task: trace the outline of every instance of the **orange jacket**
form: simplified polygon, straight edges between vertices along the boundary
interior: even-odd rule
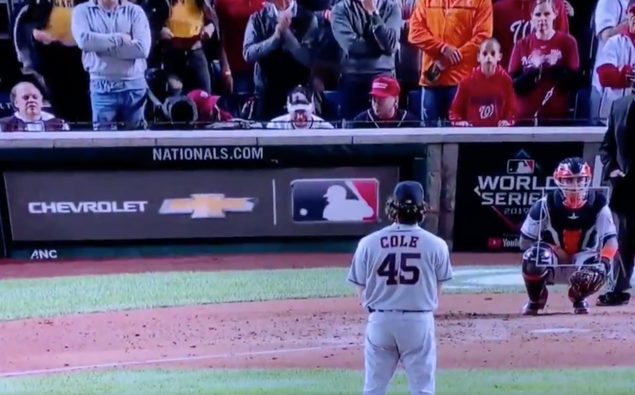
[[[418,0],[409,23],[409,42],[421,49],[422,55],[420,85],[427,86],[433,85],[423,75],[435,60],[442,60],[444,68],[434,86],[456,86],[468,75],[477,64],[477,55],[480,44],[486,39],[491,37],[493,29],[492,6],[492,0]],[[458,49],[462,56],[461,62],[455,66],[451,66],[441,55],[441,51],[446,44]]]

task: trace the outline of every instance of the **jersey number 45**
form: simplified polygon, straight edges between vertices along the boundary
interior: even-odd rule
[[[386,277],[386,285],[398,285],[396,284],[413,285],[419,282],[420,276],[420,272],[419,267],[415,266],[413,263],[421,260],[421,253],[389,253],[382,262],[377,271],[377,275],[380,277]]]

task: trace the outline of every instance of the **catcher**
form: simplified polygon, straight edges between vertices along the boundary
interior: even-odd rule
[[[520,247],[523,251],[522,272],[529,300],[524,306],[522,311],[523,315],[537,315],[540,310],[544,309],[548,298],[547,285],[560,284],[569,284],[568,296],[573,304],[574,314],[589,314],[589,305],[586,298],[597,292],[602,288],[609,277],[614,257],[618,248],[615,225],[605,195],[589,189],[591,181],[591,168],[582,158],[568,158],[559,163],[553,175],[557,190],[550,191],[533,204],[521,228]]]

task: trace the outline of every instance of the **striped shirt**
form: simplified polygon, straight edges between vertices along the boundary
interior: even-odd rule
[[[71,27],[73,36],[79,47],[83,52],[82,58],[83,66],[90,75],[91,81],[100,80],[104,82],[114,81],[121,82],[131,82],[142,79],[145,86],[145,72],[147,68],[146,60],[149,54],[151,45],[151,35],[148,19],[142,8],[134,4],[124,0],[111,10],[106,9],[93,0],[76,6],[73,10]],[[131,37],[132,41],[128,43],[124,43],[126,34]]]

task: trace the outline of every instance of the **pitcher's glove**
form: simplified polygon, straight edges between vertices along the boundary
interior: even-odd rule
[[[603,287],[607,280],[610,267],[610,262],[607,262],[603,257],[600,262],[590,265],[586,265],[581,268],[570,276],[569,280],[570,284],[569,297],[573,300],[581,300],[599,291]]]

